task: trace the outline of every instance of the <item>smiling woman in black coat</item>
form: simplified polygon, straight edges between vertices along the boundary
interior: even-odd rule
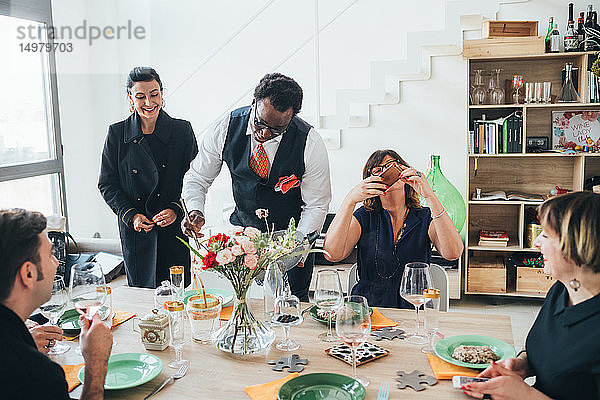
[[[184,175],[198,151],[196,140],[191,125],[188,121],[172,118],[163,110],[163,87],[159,76],[154,69],[147,67],[136,67],[128,74],[127,91],[132,114],[126,119],[110,126],[103,150],[101,168],[98,186],[104,199],[118,217],[118,223],[128,282],[130,286],[153,288],[169,277],[169,266],[182,265],[185,269],[185,285],[190,283],[190,253],[175,236],[185,238],[180,227],[183,211],[179,203]]]

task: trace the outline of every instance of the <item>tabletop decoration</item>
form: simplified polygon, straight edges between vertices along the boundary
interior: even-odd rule
[[[390,354],[390,351],[369,342],[364,342],[356,348],[356,363],[357,367],[369,362],[386,356]],[[352,365],[352,350],[347,344],[339,344],[325,350],[325,353],[346,363]]]
[[[254,279],[263,274],[269,264],[286,260],[311,251],[307,241],[298,242],[295,221],[291,218],[288,227],[285,231],[275,232],[272,224],[269,228],[267,209],[258,209],[255,214],[266,222],[266,233],[254,227],[235,227],[231,232],[216,234],[199,243],[202,249],[195,249],[182,239],[177,238],[201,260],[203,270],[217,271],[232,283],[236,298],[231,317],[225,325],[213,333],[212,340],[216,347],[224,351],[236,354],[252,354],[268,348],[275,339],[275,334],[269,325],[255,318],[247,304],[246,295]]]
[[[390,327],[380,328],[375,330],[371,332],[372,339],[379,341],[384,339],[391,340],[396,338],[401,339],[405,339],[404,335],[405,331],[401,329],[397,329]]]
[[[269,360],[267,364],[273,365],[272,370],[280,372],[285,368],[288,368],[287,372],[289,373],[300,372],[304,370],[304,366],[302,365],[307,365],[309,360],[307,359],[300,359],[298,354],[293,354],[289,357],[280,357],[280,361],[273,360]]]
[[[430,386],[437,384],[438,380],[431,376],[429,376],[418,370],[415,370],[410,373],[406,373],[405,371],[397,371],[398,378],[395,380],[399,382],[396,386],[400,389],[403,389],[407,387],[410,387],[416,391],[421,391],[427,388],[422,384],[426,384]]]

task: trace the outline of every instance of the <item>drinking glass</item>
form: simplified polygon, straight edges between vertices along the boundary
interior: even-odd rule
[[[278,297],[283,295],[287,290],[283,272],[277,262],[269,264],[266,271],[263,286],[264,301],[265,317],[265,322],[270,324],[273,318],[275,301]]]
[[[525,84],[525,103],[529,104],[533,103],[535,98],[534,95],[534,83],[532,82],[528,82],[526,83]]]
[[[112,291],[111,287],[107,285],[106,288],[106,297],[104,305],[99,311],[101,315],[103,322],[110,330],[112,330],[114,318],[115,316],[115,312],[113,308],[112,297]],[[117,344],[116,340],[113,334],[113,348]]]
[[[343,302],[343,292],[338,272],[334,269],[322,269],[317,272],[315,291],[314,296],[315,302],[318,307],[328,311],[328,330],[318,336],[322,341],[329,342],[337,341],[337,339],[332,333],[331,325],[332,321],[332,314]]]
[[[369,307],[366,298],[362,296],[353,295],[344,297],[344,301],[337,311],[336,324],[336,331],[341,340],[349,346],[352,350],[353,372],[353,378],[366,387],[369,383],[368,379],[357,376],[356,369],[356,348],[367,339],[371,331],[371,325]]]
[[[191,296],[188,300],[187,309],[188,320],[190,322],[192,338],[196,343],[209,344],[211,334],[217,326],[222,307],[223,297],[206,294],[206,298],[201,294]]]
[[[184,305],[184,303],[180,301],[169,301],[166,303],[169,316],[169,325],[171,340],[171,344],[175,350],[176,357],[174,361],[171,362],[167,365],[171,368],[179,369],[183,365],[189,363],[188,360],[182,359],[182,350],[185,343]]]
[[[543,99],[542,96],[542,83],[540,82],[535,82],[535,87],[534,94],[535,92],[534,98],[536,103],[542,103]]]
[[[104,305],[106,298],[106,287],[104,275],[101,266],[93,262],[85,262],[73,266],[71,270],[69,292],[70,298],[76,310],[83,315],[90,321],[96,312]]]
[[[285,335],[285,339],[276,345],[276,348],[283,351],[292,351],[300,348],[299,344],[295,342],[291,339],[289,334],[291,326],[299,325],[304,320],[300,312],[300,299],[287,291],[284,295],[277,298],[274,304],[274,312],[271,323],[274,325],[278,325],[283,327]]]
[[[54,278],[53,286],[50,299],[39,308],[44,317],[48,318],[51,325],[57,325],[58,320],[66,308],[68,300],[64,281],[62,277],[57,275]],[[56,355],[66,353],[70,348],[70,346],[65,344],[60,341],[51,341],[54,343],[50,346],[49,354]]]
[[[515,75],[513,76],[512,85],[513,89],[515,90],[513,94],[513,103],[515,104],[519,104],[519,91],[523,86],[523,75]]]
[[[428,264],[420,262],[406,263],[404,270],[400,286],[400,296],[410,303],[415,307],[416,314],[415,325],[415,333],[407,337],[407,341],[414,344],[426,344],[427,338],[420,333],[419,324],[419,309],[426,301],[423,293],[427,289],[432,288]]]
[[[427,300],[424,306],[424,323],[425,329],[429,337],[429,344],[420,350],[424,353],[429,353],[433,354],[435,352],[434,347],[434,342],[436,334],[439,328],[439,317],[440,295],[440,291],[437,289],[428,289],[424,291],[424,296]]]
[[[543,103],[549,104],[551,101],[551,86],[552,82],[546,81],[547,82],[543,82]]]

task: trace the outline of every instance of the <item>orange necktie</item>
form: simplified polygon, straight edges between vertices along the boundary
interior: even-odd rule
[[[258,143],[255,147],[253,151],[252,155],[250,159],[250,166],[253,171],[264,180],[268,177],[268,161],[266,152],[262,144]]]

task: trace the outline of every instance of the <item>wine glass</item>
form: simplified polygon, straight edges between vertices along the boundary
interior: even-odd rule
[[[39,308],[44,317],[48,318],[51,325],[57,325],[58,320],[66,308],[68,300],[65,284],[62,276],[54,276],[53,286],[50,299]],[[51,341],[54,343],[50,346],[49,354],[57,355],[67,352],[71,347],[59,341]]]
[[[101,266],[93,262],[85,262],[73,266],[71,270],[69,294],[72,302],[76,310],[83,315],[90,321],[104,304],[106,299],[106,287],[104,275]]]
[[[336,326],[336,331],[341,340],[351,348],[352,352],[352,356],[353,378],[361,383],[365,387],[369,384],[369,380],[363,377],[357,376],[356,369],[356,348],[367,339],[371,331],[371,327],[370,314],[367,299],[362,296],[353,295],[344,297],[344,303],[337,309]]]
[[[276,345],[276,348],[283,351],[292,351],[297,349],[301,346],[291,339],[289,333],[291,326],[299,325],[304,320],[300,312],[300,299],[287,291],[284,295],[277,298],[274,304],[274,312],[271,323],[274,325],[278,325],[283,327],[285,335],[285,339]]]
[[[170,321],[169,325],[171,340],[171,344],[175,350],[176,357],[174,361],[171,362],[167,365],[171,368],[179,369],[182,365],[190,363],[187,359],[182,359],[182,352],[185,341],[184,307],[184,303],[180,301],[167,301],[166,303]]]
[[[284,273],[277,262],[272,262],[267,267],[265,274],[263,285],[265,316],[265,321],[270,324],[273,320],[275,300],[279,297],[285,294],[289,286],[286,283],[284,277]]]
[[[429,264],[421,262],[406,263],[404,270],[400,286],[400,294],[405,300],[414,305],[416,313],[416,318],[415,333],[407,337],[407,341],[414,344],[426,344],[427,338],[420,334],[419,323],[419,309],[426,301],[424,294],[424,290],[432,288],[431,279],[429,272]]]
[[[439,327],[440,291],[437,289],[427,289],[423,292],[427,302],[424,305],[424,323],[425,329],[429,337],[429,344],[420,350],[424,353],[429,353],[433,354],[435,352],[434,347],[434,340]]]
[[[523,86],[523,75],[514,75],[512,81],[512,86],[515,91],[514,90],[513,97],[513,103],[515,104],[519,104],[519,91]]]
[[[323,333],[318,336],[322,341],[329,342],[337,341],[337,339],[332,333],[331,325],[332,323],[332,314],[343,302],[343,292],[338,272],[334,269],[321,269],[317,273],[314,297],[316,305],[320,308],[328,311],[328,331]]]

